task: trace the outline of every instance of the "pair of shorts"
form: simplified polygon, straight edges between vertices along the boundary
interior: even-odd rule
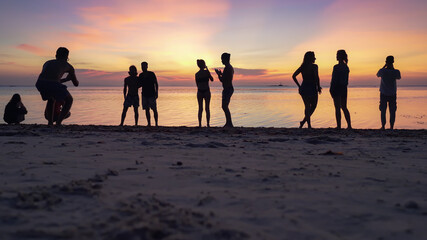
[[[381,93],[380,96],[380,102],[379,107],[380,111],[385,111],[387,108],[387,103],[388,103],[390,111],[392,111],[392,112],[397,110],[397,97],[396,95],[388,96]]]
[[[64,85],[58,82],[48,81],[37,81],[36,86],[36,87],[40,93],[41,96],[44,101],[51,99],[53,99],[57,101],[64,101],[67,96],[71,96],[67,89],[67,86]]]
[[[211,97],[211,93],[209,89],[207,90],[198,90],[197,94],[197,98],[201,98],[207,100],[205,99],[210,99]]]
[[[222,104],[224,105],[228,105],[230,102],[232,96],[234,92],[234,88],[225,88],[227,89],[223,89],[222,94]]]
[[[151,108],[153,110],[157,110],[156,98],[154,96],[152,97],[144,97],[143,95],[142,100],[142,107],[145,111],[146,110]]]
[[[136,108],[139,107],[139,96],[137,95],[127,95],[124,102],[124,107],[130,107],[132,106]]]

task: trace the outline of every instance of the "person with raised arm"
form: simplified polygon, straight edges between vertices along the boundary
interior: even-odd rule
[[[217,74],[219,79],[222,83],[223,88],[222,95],[222,108],[225,114],[226,120],[224,127],[233,127],[232,119],[231,117],[231,113],[229,109],[229,104],[232,96],[234,92],[234,90],[232,82],[234,73],[234,69],[230,63],[230,56],[232,56],[228,53],[223,53],[221,56],[221,60],[222,62],[225,66],[223,72],[218,69],[214,69]]]
[[[299,128],[302,128],[307,121],[308,128],[312,128],[311,123],[311,116],[314,112],[317,106],[318,100],[318,94],[321,94],[321,90],[319,77],[318,72],[318,65],[314,64],[316,59],[314,52],[310,51],[305,53],[304,57],[303,62],[299,68],[295,71],[292,77],[294,81],[298,87],[298,91],[302,98],[305,106],[305,114],[304,118],[300,123]],[[296,77],[301,73],[303,80],[301,84],[298,81]]]
[[[396,80],[401,79],[401,75],[400,71],[394,68],[394,56],[387,56],[385,64],[377,73],[377,77],[381,77],[380,90],[380,103],[379,108],[381,112],[381,125],[382,123],[381,129],[385,129],[386,121],[386,117],[387,103],[389,107],[390,117],[390,129],[394,129],[395,118],[396,114],[397,106],[397,89]]]

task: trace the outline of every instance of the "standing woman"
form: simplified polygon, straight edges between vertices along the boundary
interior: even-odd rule
[[[204,60],[198,58],[197,63],[197,64],[200,69],[195,75],[195,79],[198,90],[197,94],[198,106],[199,106],[198,115],[199,127],[201,127],[202,116],[203,108],[203,100],[205,100],[205,109],[206,113],[207,127],[210,127],[210,104],[211,94],[209,86],[209,80],[213,82],[213,78],[210,73],[208,69]]]
[[[333,99],[335,108],[335,113],[337,125],[337,129],[341,129],[341,110],[342,108],[347,124],[347,128],[351,130],[351,122],[349,110],[347,108],[347,90],[349,74],[349,69],[347,65],[348,63],[348,58],[347,53],[343,50],[338,50],[337,53],[336,58],[339,63],[334,66],[333,70],[330,88],[330,93]]]
[[[313,128],[311,126],[311,120],[310,118],[317,106],[318,98],[318,93],[321,94],[320,80],[318,74],[318,66],[314,63],[316,59],[314,52],[310,51],[305,53],[304,57],[303,62],[299,68],[295,71],[292,77],[299,89],[299,93],[302,97],[305,107],[305,115],[304,119],[300,123],[299,128],[302,128],[306,121],[309,128]],[[303,80],[300,85],[296,77],[296,76],[300,74],[301,72]]]

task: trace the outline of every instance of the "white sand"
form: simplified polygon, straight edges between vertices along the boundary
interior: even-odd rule
[[[75,239],[415,239],[427,239],[427,130],[403,130],[391,131],[369,130],[338,131],[329,129],[288,129],[238,128],[229,130],[218,128],[166,128],[82,126],[65,126],[61,128],[33,125],[12,126],[0,125],[0,239],[27,239],[33,237],[44,239],[70,238]]]

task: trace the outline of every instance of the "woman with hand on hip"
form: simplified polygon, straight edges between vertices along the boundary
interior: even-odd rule
[[[311,116],[316,109],[318,100],[318,96],[321,92],[320,82],[318,72],[318,66],[314,63],[316,59],[314,52],[310,51],[305,53],[304,57],[303,62],[299,68],[295,71],[292,77],[299,89],[299,93],[302,97],[305,107],[305,114],[304,118],[300,123],[299,128],[302,128],[306,121],[307,122],[308,128],[312,128],[311,123]],[[303,80],[301,84],[298,81],[296,77],[301,73]]]

